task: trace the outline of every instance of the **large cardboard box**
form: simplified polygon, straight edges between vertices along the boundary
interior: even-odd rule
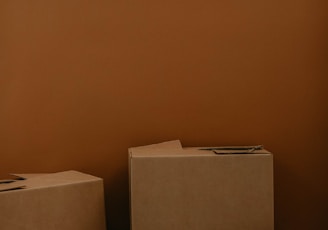
[[[131,221],[132,230],[245,230],[273,230],[274,221],[273,198],[273,159],[272,154],[265,150],[252,149],[245,151],[222,149],[217,150],[213,149],[199,150],[203,148],[182,148],[179,140],[160,144],[129,149],[129,162]]]
[[[17,174],[20,180],[4,180],[0,181],[0,229],[3,230],[106,230],[104,199],[103,183],[103,179],[75,171],[66,171],[64,172],[45,174]]]

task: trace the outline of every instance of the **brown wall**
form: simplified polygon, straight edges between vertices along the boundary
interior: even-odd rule
[[[327,156],[326,142],[328,133],[327,68],[328,35],[327,30],[327,5],[324,0],[244,1],[190,0],[142,1],[68,0],[49,1],[39,0],[1,0],[0,5],[0,128],[1,177],[10,172],[49,172],[76,169],[105,178],[108,219],[111,230],[128,229],[129,223],[128,204],[127,147],[181,138],[183,145],[263,144],[275,154],[275,222],[277,230],[304,229],[328,229],[326,214],[328,213]]]

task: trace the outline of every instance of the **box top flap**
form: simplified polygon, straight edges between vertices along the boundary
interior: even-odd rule
[[[10,175],[14,176],[20,179],[28,179],[34,177],[41,176],[49,174],[50,173],[25,173],[21,174],[11,173]]]
[[[168,157],[203,156],[233,155],[258,154],[270,154],[270,152],[264,149],[262,145],[250,146],[232,146],[210,147],[182,147],[180,141],[178,146],[173,140],[171,144],[169,142],[146,146],[131,148],[129,149],[130,157]]]
[[[17,184],[16,182],[0,183],[0,192],[12,190],[23,188],[25,187],[25,184],[21,182],[23,181],[17,181]]]
[[[129,148],[129,152],[131,153],[140,152],[144,152],[162,150],[181,150],[183,149],[181,144],[180,140],[172,140],[174,141],[169,141],[156,144],[155,144],[144,146],[135,147]]]
[[[63,185],[81,183],[93,181],[102,180],[101,178],[96,177],[86,174],[71,170],[72,171],[67,171],[55,173],[43,174],[13,174],[25,179],[21,180],[17,180],[13,182],[0,184],[0,191],[5,191],[17,189],[21,188],[28,189],[32,189],[46,187],[62,186]]]

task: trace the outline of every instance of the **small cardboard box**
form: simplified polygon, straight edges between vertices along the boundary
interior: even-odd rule
[[[0,229],[3,230],[106,230],[104,199],[103,179],[75,171],[66,171],[64,172],[45,174],[16,174],[19,180],[4,180],[0,181]]]
[[[254,230],[274,230],[273,193],[273,155],[264,149],[259,150],[255,148],[241,151],[237,149],[223,148],[182,148],[178,140],[150,146],[129,148],[130,203],[132,230]]]

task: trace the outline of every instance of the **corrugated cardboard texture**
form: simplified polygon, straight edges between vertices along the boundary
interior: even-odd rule
[[[29,179],[16,183],[24,182],[26,188],[16,190],[0,192],[0,226],[1,230],[78,230],[102,230],[106,229],[104,204],[103,181],[99,178],[73,171],[64,172],[37,176],[33,176]]]
[[[110,230],[129,230],[127,148],[176,139],[180,139],[185,146],[239,145],[263,144],[275,153],[275,174],[276,230],[324,230],[328,229],[327,139],[328,135],[328,77],[327,53],[328,29],[327,0],[149,0],[0,0],[0,137],[1,179],[10,172],[52,172],[68,170],[72,168],[104,178]]]
[[[166,156],[163,149],[160,153],[154,149],[152,154],[150,149],[143,149],[148,153],[142,154],[138,151],[135,155],[133,149],[130,149],[130,185],[132,230],[149,230],[153,229],[164,230],[170,229],[175,230],[200,230],[204,229],[215,230],[273,230],[273,162],[272,155],[267,153],[236,155],[219,155],[206,151],[198,151],[194,149],[177,151],[173,155],[168,149]]]

